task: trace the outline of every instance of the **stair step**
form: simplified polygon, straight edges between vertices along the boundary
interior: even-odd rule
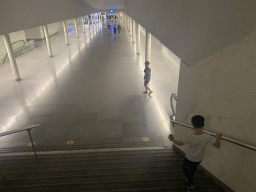
[[[168,169],[166,168],[168,167],[154,167],[154,168],[146,166],[145,167],[141,167],[129,168],[130,169],[125,168],[105,169],[92,169],[88,170],[77,167],[80,169],[74,170],[75,169],[67,170],[66,169],[51,171],[43,171],[25,172],[15,173],[17,172],[10,173],[9,171],[8,175],[7,175],[9,179],[28,178],[54,176],[59,176],[80,175],[92,175],[121,174],[125,174],[146,173],[151,172],[149,173],[163,172],[163,173],[172,171],[173,172],[181,172],[180,163],[179,165],[175,165]]]
[[[9,162],[2,163],[3,168],[15,168],[28,167],[32,167],[41,166],[39,167],[46,166],[53,166],[58,165],[56,166],[63,165],[70,165],[70,166],[79,164],[83,165],[106,164],[111,164],[116,163],[116,164],[120,163],[147,162],[155,162],[178,161],[182,161],[182,157],[177,156],[169,157],[171,156],[167,156],[165,157],[138,157],[128,158],[122,157],[124,158],[110,159],[97,159],[97,161],[92,159],[82,158],[73,158],[68,160],[64,159],[54,159],[50,161],[46,161],[42,160],[40,161],[32,160],[24,162],[23,161],[19,162],[13,162],[7,163]]]
[[[165,174],[165,173],[169,174],[170,172],[173,173],[183,173],[181,169],[176,169],[168,170],[164,167],[165,168],[158,167],[160,168],[151,168],[145,167],[147,168],[143,168],[125,169],[121,168],[112,170],[91,170],[87,171],[83,170],[71,171],[61,171],[53,172],[50,174],[47,172],[26,173],[24,173],[8,175],[8,180],[19,179],[28,179],[41,178],[56,177],[61,176],[59,177],[78,176],[88,176],[115,175],[137,174],[156,173],[160,173]]]
[[[122,159],[127,158],[127,159],[139,157],[143,158],[162,157],[160,156],[167,157],[177,157],[181,156],[178,153],[174,152],[170,151],[172,152],[164,153],[160,152],[156,153],[151,152],[153,153],[148,152],[146,153],[138,152],[116,153],[109,153],[105,154],[102,152],[103,154],[98,154],[100,153],[95,154],[89,153],[71,154],[51,155],[47,156],[39,155],[37,156],[37,160],[34,156],[16,157],[5,157],[1,158],[1,160],[2,164],[21,163],[39,162],[60,161],[69,161],[76,158],[79,159],[88,159],[88,160],[97,158],[98,159],[102,160],[107,159]]]
[[[156,145],[150,142],[143,142],[139,143],[137,142],[135,143],[120,143],[114,144],[116,143],[110,144],[91,144],[75,145],[71,145],[53,146],[45,146],[35,145],[36,151],[54,151],[71,150],[90,149],[95,149],[114,148],[122,148],[141,147],[152,147]],[[12,147],[8,148],[0,148],[0,152],[2,153],[21,152],[29,152],[33,151],[32,147]]]
[[[132,174],[116,174],[112,175],[108,174],[104,175],[80,175],[58,176],[44,177],[40,178],[40,177],[28,179],[26,178],[8,180],[8,185],[35,185],[39,184],[42,185],[51,183],[55,183],[59,182],[64,183],[70,182],[70,181],[79,179],[80,182],[109,182],[114,181],[118,182],[127,181],[127,182],[131,180],[131,181],[135,180],[137,181],[151,179],[167,179],[167,178],[175,180],[182,179],[180,180],[184,179],[184,175],[181,171],[175,172],[176,171],[171,171],[169,172],[155,172],[157,173],[152,172]],[[203,178],[200,174],[197,178]]]
[[[101,152],[81,151],[76,153],[73,153],[74,151],[75,150],[69,150],[68,149],[67,154],[49,154],[51,153],[44,155],[36,155],[40,158],[65,158],[72,157],[76,155],[81,156],[92,156],[94,157],[105,156],[103,157],[116,156],[132,155],[137,154],[160,154],[158,155],[165,154],[180,154],[173,149],[169,149],[141,150],[127,150],[126,148],[122,148],[123,151],[99,151]],[[35,159],[35,158],[34,154],[29,156],[25,155],[27,156],[3,156],[3,154],[1,154],[0,159],[2,160],[6,160],[25,159]],[[112,149],[108,149],[106,150],[110,150]],[[71,152],[74,154],[69,153]]]
[[[155,161],[157,162],[152,161],[150,162],[136,162],[132,163],[132,164],[128,162],[126,163],[120,163],[102,164],[89,164],[91,165],[83,164],[77,164],[70,166],[69,164],[57,165],[52,166],[50,165],[34,167],[26,167],[4,168],[6,174],[16,173],[20,173],[44,171],[50,171],[75,170],[86,170],[103,169],[107,169],[124,168],[143,167],[150,167],[154,168],[159,167],[172,167],[179,166],[180,168],[181,162],[182,161]]]
[[[58,181],[53,181],[47,184],[26,185],[8,186],[4,187],[0,187],[0,189],[4,189],[4,191],[8,192],[13,190],[14,191],[32,192],[36,191],[38,192],[45,191],[49,192],[77,191],[94,191],[105,190],[105,191],[114,189],[119,190],[127,189],[129,190],[145,188],[159,188],[159,186],[172,189],[172,191],[179,191],[185,189],[185,184],[184,179],[171,179],[167,178],[159,179],[150,179],[137,181],[137,180],[130,181],[126,180],[121,181],[99,182],[81,182],[80,178],[75,178],[65,183],[62,183]],[[215,187],[215,183],[210,180],[202,178],[200,180],[200,184],[201,188],[206,188],[206,189]],[[199,186],[199,184],[195,182],[195,184]]]

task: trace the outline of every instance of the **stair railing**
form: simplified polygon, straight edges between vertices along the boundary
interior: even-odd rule
[[[20,56],[22,52],[25,45],[25,41],[24,40],[20,40],[15,42],[14,42],[10,45],[13,45],[19,42],[23,41],[23,45],[19,55]],[[7,52],[6,55],[2,63],[4,63],[6,61],[8,54]]]
[[[174,117],[176,114],[176,109],[174,109],[173,102],[177,102],[177,95],[174,93],[171,94],[170,103],[171,107]],[[175,100],[174,101],[174,99],[175,99]]]
[[[30,133],[33,128],[35,128],[39,127],[39,124],[34,124],[36,125],[32,125],[25,128],[22,128],[14,130],[4,132],[0,133],[0,137],[1,137],[12,134],[24,131],[27,131],[29,135],[32,146],[36,159],[37,159],[37,156],[34,144],[32,138],[31,133]],[[0,163],[1,164],[1,168],[4,175],[4,178],[6,178],[6,175],[3,168],[2,164]]]
[[[30,133],[33,128],[35,128],[39,127],[39,124],[34,124],[36,125],[32,125],[25,128],[22,128],[14,130],[4,132],[0,133],[0,137],[1,137],[12,134],[24,131],[27,131],[29,135],[33,149],[36,159],[37,157],[36,152],[33,142],[32,138],[31,133]]]
[[[173,115],[170,116],[170,120],[174,128],[175,123],[176,124],[178,124],[184,126],[188,128],[192,129],[194,128],[190,125],[185,124],[181,122],[175,120],[175,115],[176,115],[174,110],[173,109],[173,99],[175,99],[176,100],[175,103],[177,100],[177,97],[175,93],[174,92],[171,96],[171,106],[173,111]],[[252,150],[256,151],[256,147],[239,141],[229,138],[222,136],[221,139],[222,139],[235,144]],[[203,130],[203,132],[207,133],[213,136],[217,135],[216,134],[205,130]]]

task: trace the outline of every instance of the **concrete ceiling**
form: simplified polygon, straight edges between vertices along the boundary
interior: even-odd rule
[[[124,8],[125,0],[82,0],[86,3],[92,7],[99,10],[103,10],[116,9],[122,9]]]

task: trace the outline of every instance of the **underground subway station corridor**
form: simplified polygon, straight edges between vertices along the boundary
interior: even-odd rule
[[[133,143],[134,147],[139,146],[164,146],[172,144],[167,138],[170,131],[170,123],[167,109],[170,109],[170,96],[172,92],[177,92],[179,66],[174,64],[162,50],[162,44],[154,38],[152,42],[152,60],[150,64],[152,69],[152,82],[150,86],[153,91],[152,95],[144,94],[145,89],[143,85],[144,67],[144,46],[141,47],[141,54],[137,54],[135,45],[123,22],[118,19],[109,21],[113,24],[120,22],[123,27],[121,34],[108,36],[107,21],[94,25],[84,33],[80,26],[78,39],[73,33],[69,35],[69,45],[65,44],[64,34],[59,34],[51,37],[53,57],[49,57],[46,53],[46,45],[42,41],[42,45],[24,55],[17,58],[22,81],[17,83],[13,79],[11,68],[6,64],[0,67],[2,89],[1,96],[1,132],[27,125],[40,124],[40,128],[33,130],[33,139],[37,146],[67,145],[67,141],[73,141],[73,145],[88,144],[118,144]],[[1,139],[1,146],[10,147],[15,147],[27,146],[30,142],[26,132],[21,132]],[[145,45],[145,34],[141,31],[141,44]]]
[[[254,27],[256,2],[249,0],[244,2],[237,0],[224,2],[220,0],[209,1],[133,0],[49,0],[42,1],[23,0],[14,2],[3,0],[0,4],[0,176],[0,191],[43,191],[56,192],[61,191],[156,192],[161,191],[186,192],[256,192],[255,180],[256,176],[256,140],[256,102],[253,98],[256,92],[255,82],[256,32]]]

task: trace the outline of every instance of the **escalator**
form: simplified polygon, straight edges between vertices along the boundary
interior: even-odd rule
[[[13,42],[12,45],[13,50],[15,58],[20,56],[35,48],[36,47],[35,45],[35,41],[33,40],[26,41],[24,40],[18,40],[20,41]],[[4,53],[6,54],[2,54],[2,58],[0,58],[0,65],[4,63],[9,61],[9,58],[7,52]]]

